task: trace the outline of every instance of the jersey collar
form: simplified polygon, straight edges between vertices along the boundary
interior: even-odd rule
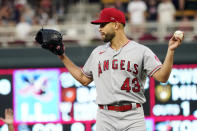
[[[126,43],[119,49],[117,51],[121,50],[121,49],[127,45],[128,45],[128,43],[132,40],[128,40],[127,43]],[[115,50],[111,47],[111,43],[109,41],[106,46],[112,48],[110,49]]]

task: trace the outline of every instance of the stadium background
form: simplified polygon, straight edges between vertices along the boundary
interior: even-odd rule
[[[66,53],[77,65],[82,67],[92,50],[98,45],[103,43],[100,38],[97,26],[93,26],[89,22],[98,16],[98,12],[104,7],[114,7],[118,8],[117,3],[122,3],[122,9],[127,17],[126,32],[129,38],[144,44],[152,49],[162,62],[164,60],[167,49],[168,40],[175,30],[183,30],[185,33],[185,38],[180,48],[175,51],[174,67],[172,73],[167,83],[159,83],[148,77],[145,94],[147,98],[147,102],[144,107],[148,131],[195,131],[197,128],[197,66],[197,54],[196,52],[197,46],[196,42],[197,38],[197,20],[196,22],[197,1],[193,0],[171,0],[176,9],[174,16],[174,21],[170,23],[161,23],[156,19],[150,20],[149,8],[145,11],[146,21],[140,25],[141,31],[133,32],[134,25],[129,22],[129,17],[127,7],[130,1],[128,0],[71,0],[58,0],[54,1],[48,0],[0,0],[0,6],[0,62],[0,115],[4,117],[4,109],[10,107],[14,109],[14,120],[15,129],[19,131],[88,131],[95,130],[96,105],[94,104],[95,98],[95,87],[93,83],[86,87],[82,86],[71,77],[61,62],[56,56],[49,52],[40,48],[38,44],[34,41],[35,34],[37,30],[43,27],[56,29],[60,31],[64,34],[63,41],[66,47]],[[7,131],[7,125],[0,121],[0,131]],[[46,92],[40,95],[36,94],[34,89],[38,90],[41,89]],[[157,8],[163,0],[155,0]],[[150,0],[144,0],[148,8]],[[48,82],[44,83],[45,79]]]

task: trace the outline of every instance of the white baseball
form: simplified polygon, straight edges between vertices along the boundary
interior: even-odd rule
[[[182,40],[184,35],[183,31],[178,30],[176,31],[175,31],[174,35],[177,39],[178,38]]]

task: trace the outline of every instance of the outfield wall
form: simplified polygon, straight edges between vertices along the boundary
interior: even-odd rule
[[[59,59],[58,58],[58,57],[47,51],[40,48],[1,48],[0,51],[0,60],[1,60],[0,64],[0,68],[22,68],[41,67],[63,67],[63,65]],[[187,44],[189,43],[184,43],[176,50],[174,60],[174,64],[196,64],[197,62],[197,43],[193,43]],[[66,48],[66,53],[70,58],[72,60],[79,66],[83,66],[83,65],[90,54],[91,52],[96,46],[92,46],[80,47],[78,46],[74,47],[70,47],[70,46]],[[148,47],[152,49],[154,53],[158,56],[161,61],[163,62],[167,51],[167,44],[156,44],[150,45],[149,43]]]

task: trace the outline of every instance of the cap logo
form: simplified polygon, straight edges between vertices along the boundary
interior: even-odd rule
[[[115,20],[115,18],[114,17],[110,17],[110,20]]]

